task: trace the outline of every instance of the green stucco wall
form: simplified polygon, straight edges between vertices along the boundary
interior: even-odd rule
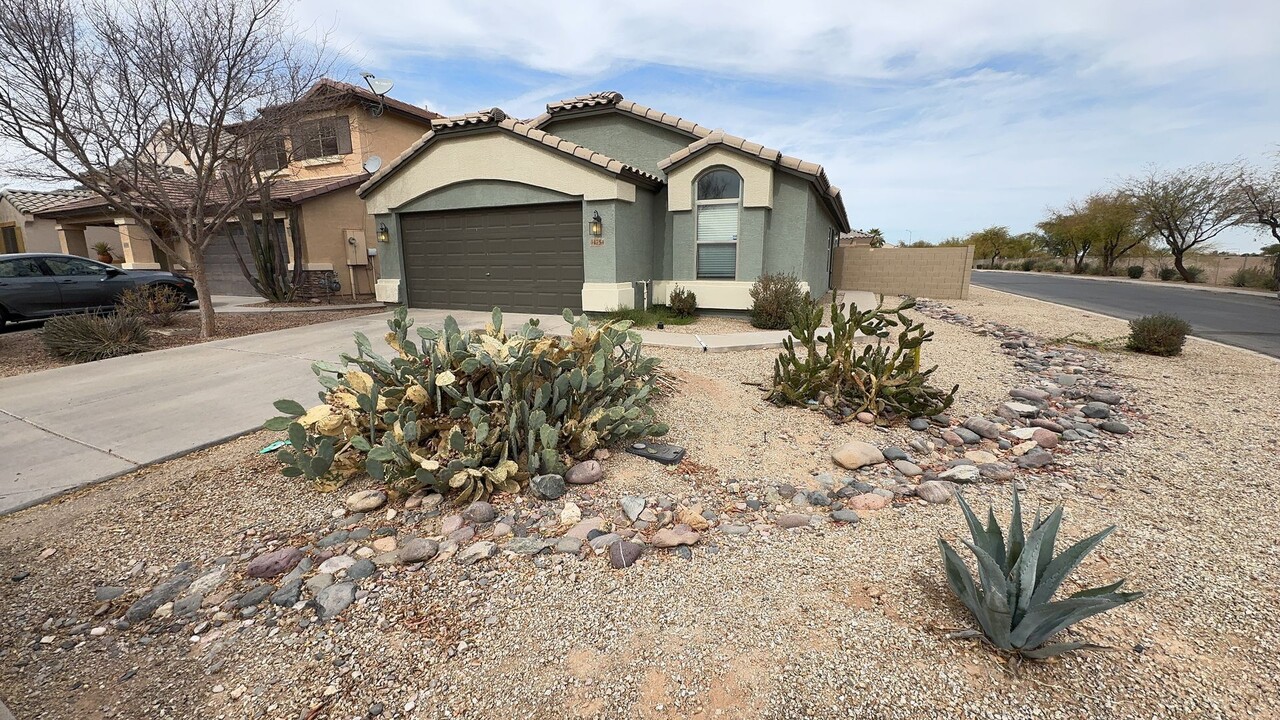
[[[492,180],[475,180],[447,186],[418,197],[394,209],[401,213],[502,206],[564,202],[582,199],[577,197],[544,188],[512,182]]]
[[[688,135],[661,127],[637,118],[614,112],[554,120],[543,127],[545,131],[603,154],[611,158],[656,175],[662,177],[657,165],[662,160],[696,140]]]

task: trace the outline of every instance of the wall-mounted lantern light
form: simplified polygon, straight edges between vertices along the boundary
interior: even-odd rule
[[[385,223],[379,223],[376,232],[378,242],[389,242],[389,231]]]
[[[589,226],[590,235],[593,239],[598,240],[602,238],[603,230],[603,223],[598,211],[594,211]]]

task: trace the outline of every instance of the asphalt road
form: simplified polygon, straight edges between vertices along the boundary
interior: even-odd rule
[[[1127,319],[1162,312],[1177,315],[1191,324],[1195,336],[1245,348],[1280,358],[1280,301],[1274,293],[1253,295],[1207,291],[1153,283],[1104,281],[1049,274],[974,270],[971,281],[976,285]]]

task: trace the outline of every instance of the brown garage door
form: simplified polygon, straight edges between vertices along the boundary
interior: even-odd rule
[[[487,208],[402,215],[400,223],[409,305],[419,307],[488,310],[496,306],[513,311],[558,314],[565,308],[580,310],[583,280],[582,217],[580,203],[570,203]]]

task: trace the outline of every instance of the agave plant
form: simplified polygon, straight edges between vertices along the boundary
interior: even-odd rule
[[[1085,590],[1058,601],[1051,600],[1064,580],[1096,546],[1114,530],[1114,525],[1080,541],[1055,557],[1054,551],[1063,513],[1061,505],[1042,520],[1038,512],[1028,535],[1024,532],[1019,498],[1015,488],[1008,540],[990,508],[986,528],[962,497],[958,498],[973,540],[964,540],[978,561],[978,585],[955,550],[944,540],[938,539],[950,588],[977,620],[980,629],[961,632],[952,637],[982,637],[998,649],[1020,659],[1043,659],[1076,650],[1102,647],[1079,641],[1046,643],[1063,630],[1080,621],[1142,597],[1142,592],[1119,592],[1123,579],[1109,585]]]

